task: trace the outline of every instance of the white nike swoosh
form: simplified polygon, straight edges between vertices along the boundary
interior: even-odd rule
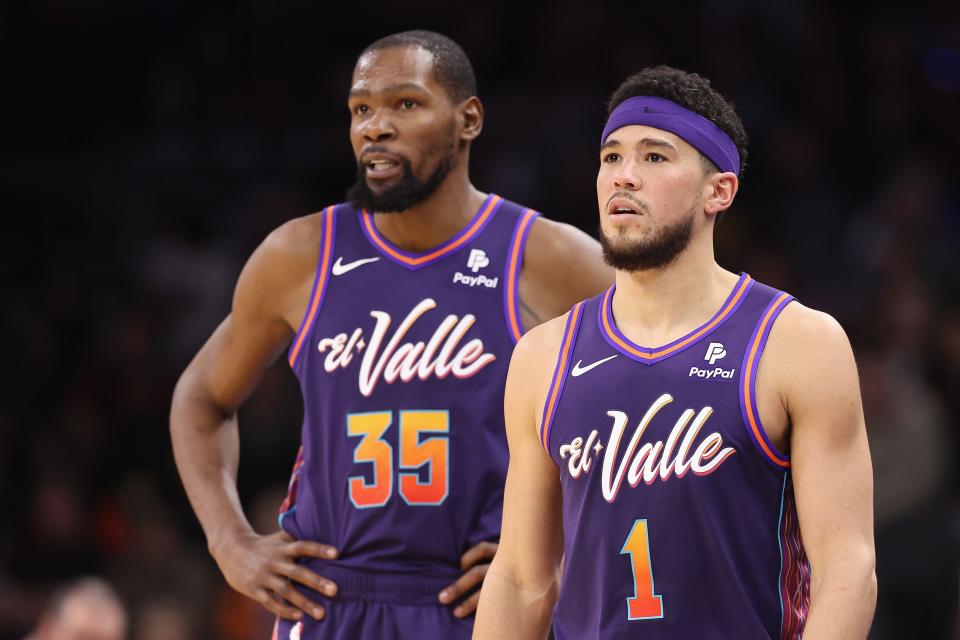
[[[612,355],[592,363],[584,367],[581,367],[582,359],[576,363],[571,371],[572,377],[577,377],[606,362],[617,357],[617,354]]]
[[[381,258],[375,257],[357,260],[344,264],[342,262],[342,257],[338,257],[332,268],[333,275],[338,276],[342,275],[356,268],[365,264],[377,261]]]

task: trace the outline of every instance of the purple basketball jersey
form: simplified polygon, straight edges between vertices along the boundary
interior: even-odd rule
[[[565,553],[563,582],[553,617],[557,640],[597,638],[796,638],[802,633],[809,597],[809,567],[802,547],[793,496],[789,459],[777,451],[766,435],[757,413],[755,385],[758,364],[773,322],[792,297],[756,282],[744,273],[717,314],[703,326],[671,344],[651,350],[634,344],[616,328],[611,305],[615,288],[575,306],[569,316],[541,427],[541,440],[561,472]]]
[[[377,231],[372,214],[342,203],[321,213],[323,229],[317,276],[307,312],[290,350],[289,362],[300,382],[305,408],[301,447],[280,518],[281,526],[294,537],[332,544],[341,551],[334,569],[440,578],[438,585],[460,573],[459,557],[475,543],[499,538],[507,453],[503,421],[503,392],[510,353],[522,330],[518,313],[517,286],[525,241],[537,213],[491,194],[463,230],[449,241],[421,255],[396,248]],[[428,600],[436,604],[437,587]]]

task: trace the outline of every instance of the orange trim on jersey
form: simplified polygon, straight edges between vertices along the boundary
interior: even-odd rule
[[[333,221],[333,207],[328,207],[324,212],[324,225],[321,258],[318,269],[317,280],[310,308],[290,355],[288,362],[291,368],[295,365],[299,352],[312,324],[319,307],[319,302],[323,296],[330,269],[330,261],[332,257]]]
[[[791,466],[790,462],[782,460],[772,452],[767,443],[766,433],[762,433],[756,408],[752,404],[750,391],[752,378],[753,364],[759,350],[766,327],[773,316],[777,314],[784,300],[790,297],[788,293],[781,293],[770,307],[763,318],[750,349],[746,365],[742,374],[743,378],[743,392],[747,418],[755,438],[766,456],[778,466],[785,469]]]
[[[469,229],[453,242],[430,253],[414,257],[407,256],[399,252],[381,237],[373,221],[373,216],[364,209],[361,217],[371,239],[376,243],[377,247],[392,258],[410,266],[418,266],[453,252],[471,239],[483,226],[496,206],[501,200],[500,196],[493,195],[489,200],[485,209],[473,222]]]
[[[548,442],[549,434],[559,395],[559,390],[566,375],[573,337],[577,330],[578,322],[584,303],[580,302],[571,310],[563,340],[548,399],[542,422],[543,427],[541,437],[542,444],[549,454]]]
[[[639,350],[619,337],[612,327],[609,315],[609,305],[607,299],[603,300],[602,309],[602,317],[603,327],[608,337],[622,349],[630,354],[645,360],[654,360],[671,354],[684,348],[710,331],[725,319],[735,308],[752,280],[750,276],[745,276],[736,292],[729,300],[723,310],[708,323],[681,341],[659,351],[648,353]],[[607,296],[612,294],[608,291]]]
[[[517,300],[518,273],[522,262],[521,248],[525,245],[526,234],[529,227],[537,216],[537,212],[532,209],[526,209],[517,230],[511,252],[507,274],[507,290],[506,294],[507,304],[507,310],[511,332],[515,341],[519,341],[523,334]]]

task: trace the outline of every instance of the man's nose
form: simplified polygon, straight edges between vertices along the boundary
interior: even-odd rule
[[[641,189],[643,183],[641,178],[637,159],[629,156],[622,157],[621,161],[614,166],[613,181],[615,189],[632,190],[637,190]]]
[[[614,185],[617,189],[638,190],[642,183],[638,176],[626,170],[626,166],[619,168],[613,179]]]
[[[396,129],[388,115],[383,113],[383,111],[377,111],[365,122],[363,130],[363,135],[366,140],[373,142],[382,142],[396,138]]]

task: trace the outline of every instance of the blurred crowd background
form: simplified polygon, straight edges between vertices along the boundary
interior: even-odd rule
[[[100,575],[120,594],[133,640],[268,638],[270,618],[224,586],[175,474],[166,425],[171,392],[181,370],[228,310],[234,282],[246,258],[268,232],[284,221],[340,201],[356,170],[348,142],[345,97],[356,54],[376,37],[409,28],[439,29],[461,42],[475,66],[488,120],[471,160],[474,183],[595,233],[597,148],[606,98],[626,75],[646,65],[666,63],[702,73],[734,101],[751,137],[751,160],[733,210],[717,229],[720,264],[792,292],[804,303],[833,313],[848,328],[858,359],[875,473],[879,599],[872,638],[958,638],[958,548],[960,509],[956,460],[960,420],[960,2],[740,2],[586,3],[563,0],[539,7],[504,2],[463,4],[426,0],[353,6],[324,3],[38,0],[0,6],[4,118],[0,127],[0,200],[3,212],[2,248],[4,381],[0,393],[0,639],[21,638],[31,630],[56,589],[84,575]],[[298,441],[302,408],[294,378],[281,359],[242,412],[240,490],[260,531],[272,531]]]

